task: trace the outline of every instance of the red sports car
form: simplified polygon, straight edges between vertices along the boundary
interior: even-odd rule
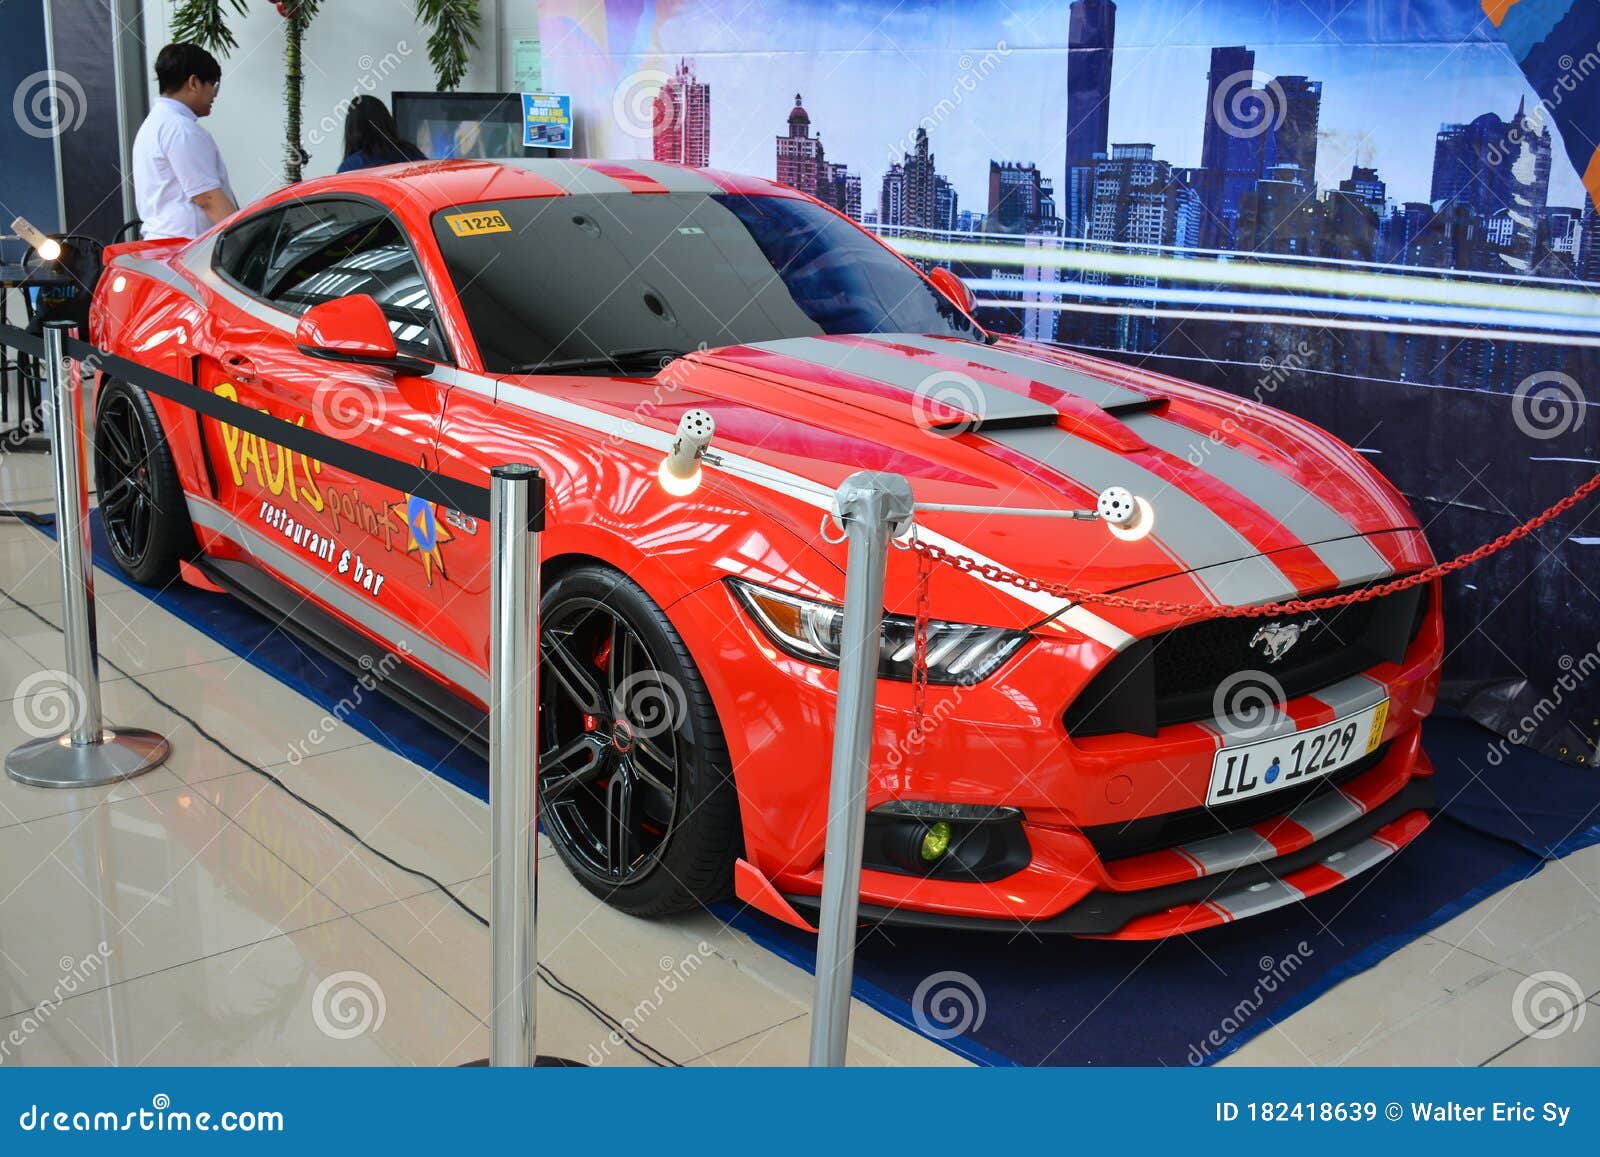
[[[196,240],[115,246],[93,304],[92,339],[103,348],[253,407],[452,477],[481,482],[492,465],[531,460],[549,479],[549,523],[544,539],[540,782],[545,830],[582,884],[628,913],[662,915],[729,894],[803,927],[819,899],[846,549],[820,533],[839,481],[864,468],[903,474],[920,502],[1024,508],[1093,506],[1101,489],[1120,485],[1147,499],[1156,519],[1146,538],[1115,537],[1100,523],[953,512],[919,514],[921,541],[1053,583],[1207,605],[1258,603],[1363,587],[1432,562],[1419,522],[1398,494],[1348,446],[1285,414],[1192,384],[985,331],[949,271],[930,279],[844,216],[793,190],[760,179],[640,161],[444,162],[366,170],[281,189]],[[891,551],[866,836],[862,916],[950,926],[1029,926],[1090,936],[1148,939],[1223,923],[1331,888],[1388,858],[1426,825],[1433,801],[1418,729],[1434,700],[1442,647],[1437,592],[1421,587],[1320,614],[1263,621],[1185,618],[1069,604],[942,564],[930,576],[925,715],[912,732],[917,558]],[[95,450],[104,525],[119,564],[135,582],[184,580],[234,591],[351,662],[405,655],[383,686],[440,725],[481,737],[487,692],[490,534],[470,515],[375,484],[107,377],[98,382]],[[695,408],[713,415],[716,433],[698,490],[674,495],[657,477],[681,418]],[[1251,723],[1227,703],[1247,678],[1284,699]]]

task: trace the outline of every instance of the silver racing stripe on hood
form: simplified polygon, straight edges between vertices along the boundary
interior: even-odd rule
[[[870,336],[875,340],[891,342],[966,361],[984,368],[1038,382],[1102,407],[1137,404],[1148,400],[1149,395],[1097,378],[1090,374],[1048,361],[993,347],[924,335],[875,334]]]
[[[1213,438],[1154,414],[1130,414],[1122,420],[1140,439],[1210,474],[1272,516],[1318,556],[1344,586],[1392,575],[1391,566],[1350,522],[1300,484],[1251,455],[1225,445]]]
[[[1053,424],[1059,415],[1054,407],[1010,390],[963,375],[959,385],[947,381],[960,371],[946,370],[884,347],[813,337],[770,340],[747,347],[860,377],[905,391],[908,417],[922,411],[921,423],[932,420],[933,410],[941,400],[952,399],[958,408],[973,409],[977,423],[950,423],[975,430],[985,422],[1011,422],[1030,419]],[[880,340],[900,340],[901,335],[873,335]]]
[[[1296,597],[1299,590],[1283,572],[1208,505],[1122,455],[1060,429],[998,430],[983,436],[1033,460],[1097,492],[1112,486],[1123,486],[1149,501],[1156,515],[1151,539],[1164,546],[1186,572],[1213,568],[1203,576],[1203,584],[1219,604],[1249,605]]]

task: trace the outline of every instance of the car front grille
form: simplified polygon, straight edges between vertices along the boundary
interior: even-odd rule
[[[1263,672],[1279,683],[1287,699],[1309,694],[1382,662],[1400,662],[1423,626],[1429,605],[1429,587],[1422,586],[1313,615],[1286,616],[1278,621],[1258,618],[1215,619],[1182,626],[1138,641],[1108,663],[1066,710],[1063,723],[1074,738],[1124,732],[1152,736],[1163,726],[1213,718],[1217,691],[1228,678],[1242,672]],[[1269,623],[1300,624],[1305,628],[1294,645],[1275,662],[1269,660],[1256,634]]]

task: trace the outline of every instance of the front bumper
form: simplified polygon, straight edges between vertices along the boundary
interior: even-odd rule
[[[1285,789],[1253,799],[1248,806],[1205,807],[1212,758],[1225,741],[1208,722],[1172,724],[1153,736],[1118,734],[1074,738],[1060,725],[1062,706],[1106,660],[1090,646],[1041,639],[982,685],[930,695],[922,743],[908,747],[910,690],[889,680],[879,683],[868,809],[897,801],[924,800],[1021,811],[1027,862],[998,879],[952,879],[867,867],[862,874],[860,914],[867,919],[940,927],[1015,928],[1127,939],[1156,938],[1225,923],[1326,890],[1381,863],[1423,830],[1432,812],[1431,766],[1421,748],[1421,726],[1435,700],[1443,636],[1435,608],[1400,663],[1381,663],[1357,677],[1290,701],[1284,710],[1294,730],[1320,726],[1387,698],[1387,726],[1374,755],[1315,784],[1315,794]],[[771,915],[806,928],[821,896],[834,674],[759,652],[760,638],[729,630],[719,635],[743,681],[713,695],[729,704],[722,717],[752,721],[728,736],[740,785],[747,851],[736,878],[740,898]]]
[[[1432,779],[1425,776],[1414,779],[1376,809],[1291,853],[1241,864],[1219,873],[1194,876],[1187,880],[1134,891],[1096,890],[1057,916],[1030,921],[967,917],[863,904],[858,911],[862,920],[920,927],[992,930],[1026,927],[1029,931],[1121,940],[1151,940],[1197,931],[1287,906],[1337,886],[1382,864],[1426,829],[1435,806]],[[1285,815],[1274,827],[1302,826],[1330,802],[1348,798],[1336,791]],[[816,897],[787,897],[791,906],[806,918],[816,917]]]

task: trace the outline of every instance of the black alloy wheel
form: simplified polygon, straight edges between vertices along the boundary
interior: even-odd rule
[[[124,394],[109,399],[100,414],[96,442],[96,473],[99,489],[99,504],[104,530],[120,561],[135,569],[147,558],[153,546],[151,535],[156,502],[150,479],[149,450],[143,427],[129,397]]]
[[[177,576],[180,561],[195,554],[196,547],[184,497],[162,427],[148,397],[135,387],[113,380],[102,384],[98,401],[94,438],[95,483],[103,528],[118,567],[137,583],[148,585],[169,582]]]
[[[670,622],[637,585],[611,569],[588,564],[560,577],[545,596],[541,625],[539,801],[541,820],[561,855],[586,888],[623,910],[640,915],[659,915],[709,902],[727,891],[738,840],[737,805],[720,730],[703,684]]]

